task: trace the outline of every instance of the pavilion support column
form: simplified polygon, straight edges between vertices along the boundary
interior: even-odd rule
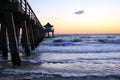
[[[48,33],[48,37],[50,37],[49,31],[46,33]]]
[[[2,24],[1,27],[1,31],[0,35],[1,39],[0,38],[1,42],[0,43],[2,51],[2,57],[4,58],[8,58],[8,54],[7,41],[7,29],[5,24]]]
[[[27,32],[28,28],[27,30],[26,20],[22,20],[24,21],[21,21],[22,27],[22,42],[21,40],[22,44],[22,45],[25,50],[25,54],[26,56],[30,56],[29,41],[28,38],[28,30]]]
[[[6,12],[4,13],[5,21],[7,26],[7,30],[9,39],[9,43],[11,54],[12,61],[13,65],[21,65],[21,62],[19,54],[18,45],[16,34],[15,25],[14,21],[13,14],[12,12]]]
[[[52,31],[52,37],[54,37],[54,31]]]

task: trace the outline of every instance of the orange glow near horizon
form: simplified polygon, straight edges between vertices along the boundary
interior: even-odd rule
[[[88,29],[90,28],[85,29],[87,28],[79,28],[81,29],[77,28],[78,29],[73,28],[69,28],[69,32],[67,29],[67,28],[62,29],[64,28],[55,29],[55,33],[58,34],[62,33],[64,34],[68,33],[66,34],[85,34],[83,33],[87,34],[85,33],[91,34],[95,34],[93,33],[98,34],[96,33],[100,34],[99,33],[103,34],[107,33],[105,34],[110,33],[116,33],[116,34],[120,33],[120,28],[118,28],[114,29],[109,27],[108,28],[106,26],[106,30],[104,27],[104,29],[100,28]],[[109,30],[107,29],[109,28]]]
[[[78,19],[80,20],[70,20],[66,19],[68,20],[64,19],[65,20],[58,22],[60,21],[56,22],[52,22],[52,21],[49,23],[54,24],[53,27],[54,25],[55,33],[57,34],[61,34],[59,33],[66,34],[82,34],[86,33],[84,34],[88,33],[93,34],[97,33],[95,34],[100,33],[102,34],[107,33],[118,33],[116,34],[120,33],[120,22],[118,18],[118,20],[116,19],[117,20],[110,19],[112,20],[106,19],[108,20],[104,19],[106,20],[98,19],[98,18],[95,20],[90,20],[88,19],[84,20]]]

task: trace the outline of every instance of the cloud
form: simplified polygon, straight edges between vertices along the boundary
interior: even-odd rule
[[[81,10],[74,12],[74,14],[83,14],[84,12],[84,10]]]

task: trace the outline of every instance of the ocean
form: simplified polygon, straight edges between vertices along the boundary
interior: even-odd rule
[[[120,34],[56,34],[54,38],[45,38],[34,51],[31,51],[31,55],[30,57],[26,57],[25,58],[23,48],[22,50],[21,45],[19,46],[20,50],[20,55],[22,59],[22,65],[20,66],[12,66],[10,58],[10,54],[9,53],[9,57],[7,60],[0,57],[0,80],[120,80]]]

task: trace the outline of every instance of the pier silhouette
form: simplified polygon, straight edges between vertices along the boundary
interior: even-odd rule
[[[39,43],[40,42],[43,40],[44,36],[44,29],[35,14],[31,7],[27,1],[28,0],[0,0],[0,51],[2,51],[2,57],[7,58],[8,58],[8,47],[9,45],[11,56],[11,58],[13,65],[21,65],[21,61],[19,53],[19,43],[20,41],[25,52],[26,57],[27,56],[30,56],[30,51],[35,49]],[[18,38],[20,38],[20,34],[22,35],[21,39]]]
[[[45,34],[47,33],[47,37],[50,37],[50,34],[48,33],[52,32],[52,37],[54,37],[54,30],[53,26],[49,23],[47,23],[44,27],[43,25]]]

